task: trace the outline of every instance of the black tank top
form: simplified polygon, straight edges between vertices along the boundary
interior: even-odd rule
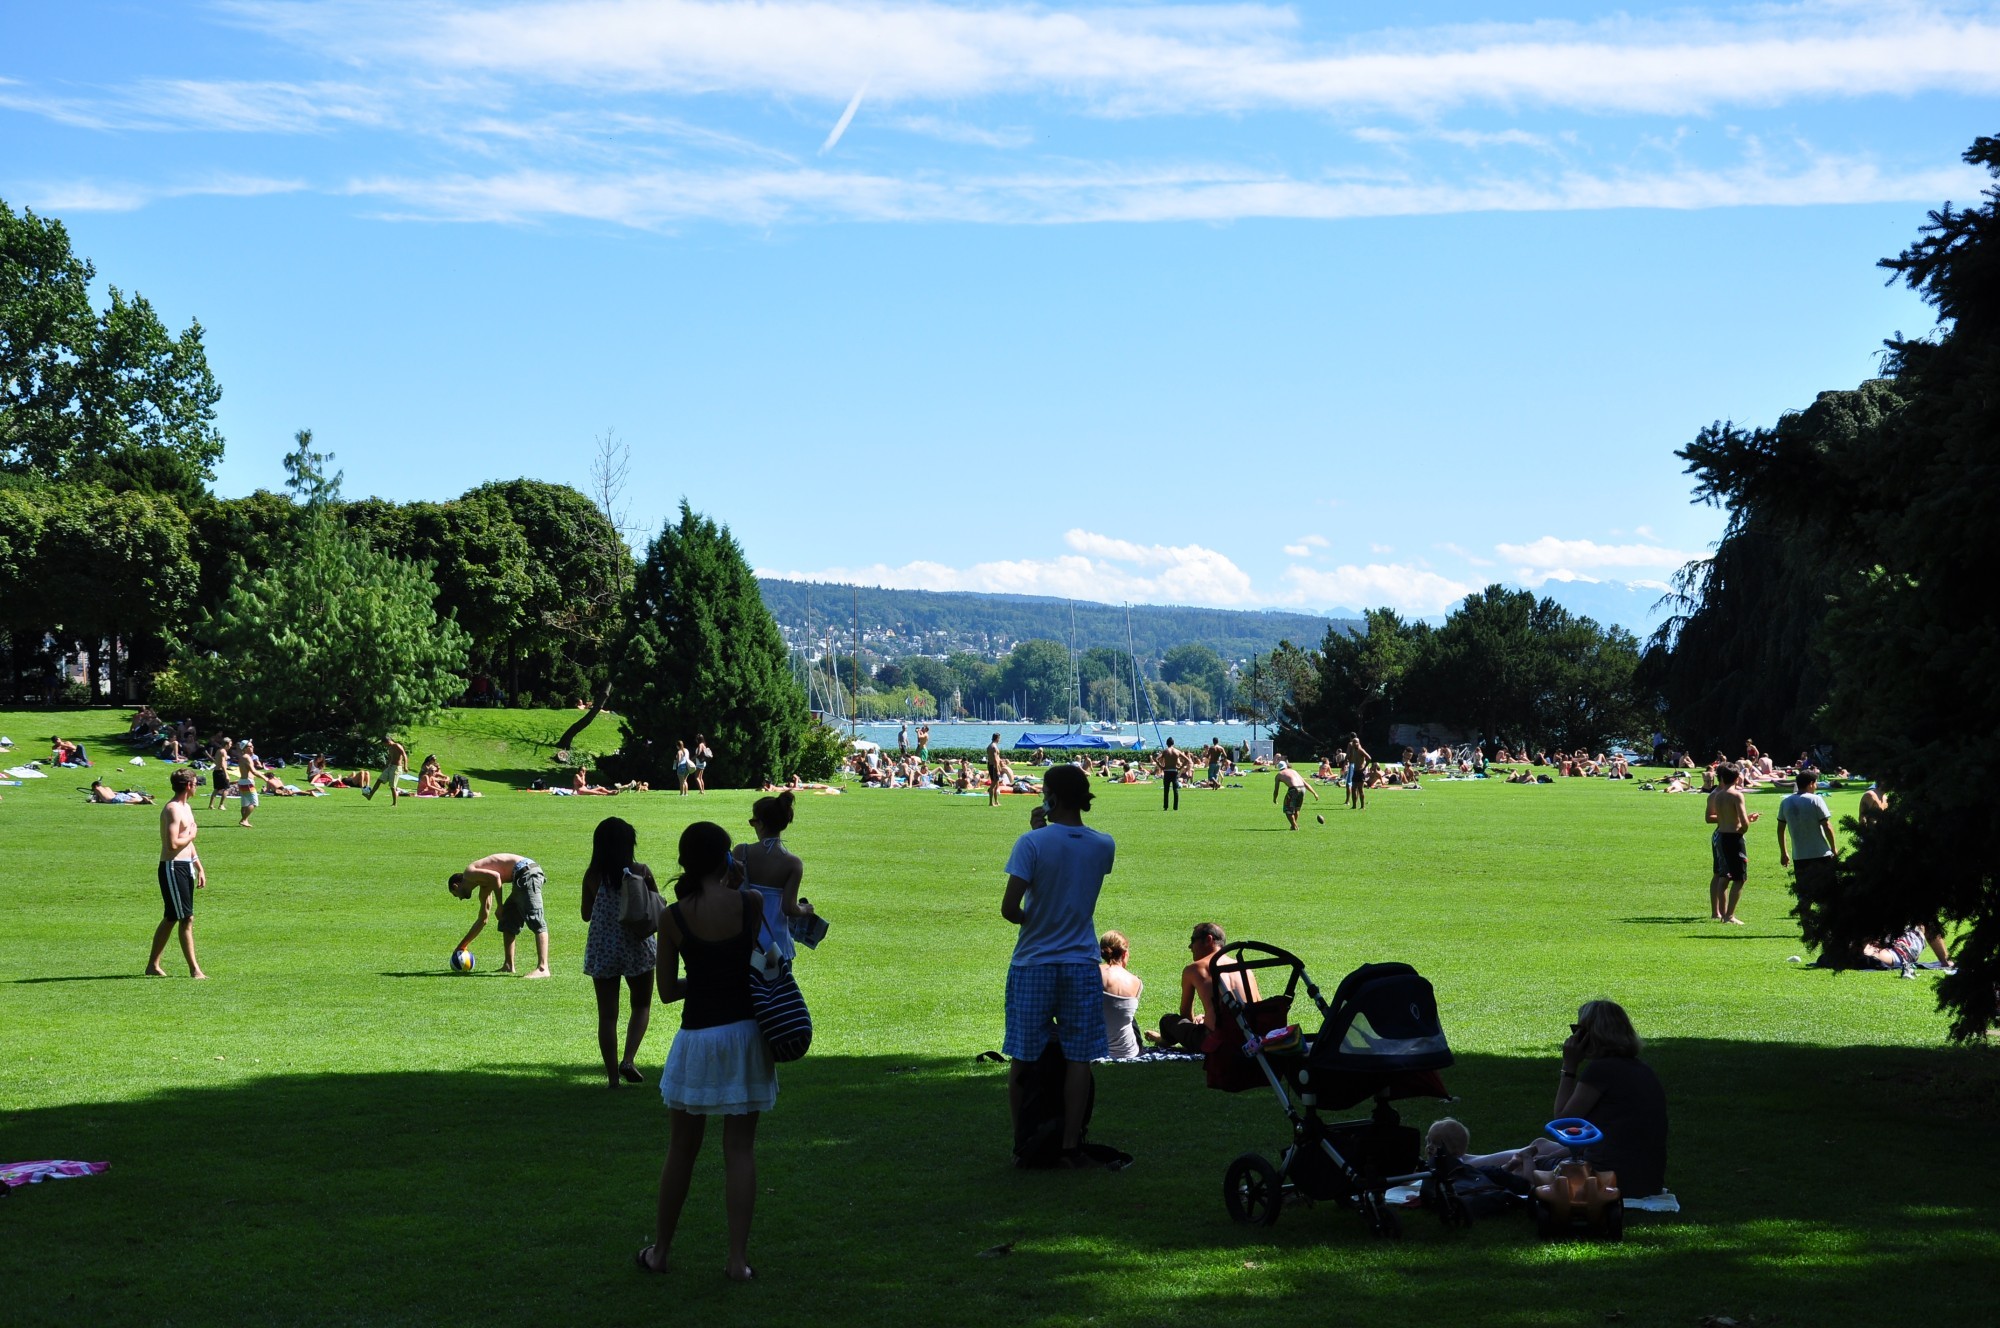
[[[682,1029],[695,1030],[721,1026],[754,1018],[750,997],[750,958],[755,948],[762,916],[761,897],[744,891],[742,923],[737,935],[718,941],[705,940],[693,932],[678,901],[668,909],[681,936],[680,955],[686,974],[686,991],[682,1003]]]

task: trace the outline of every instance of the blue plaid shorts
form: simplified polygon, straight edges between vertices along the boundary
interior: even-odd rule
[[[1108,1044],[1103,1013],[1101,974],[1096,963],[1077,962],[1010,966],[1006,990],[1006,1028],[1002,1051],[1011,1060],[1034,1061],[1047,1049],[1051,1031],[1059,1040],[1065,1060],[1080,1062],[1108,1057]]]

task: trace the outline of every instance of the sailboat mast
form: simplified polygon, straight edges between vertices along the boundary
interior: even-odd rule
[[[851,740],[856,734],[858,723],[858,699],[860,694],[859,663],[860,636],[858,622],[858,585],[853,590],[853,645],[852,668],[854,703],[850,719],[850,732]]]
[[[1143,712],[1141,704],[1140,681],[1137,667],[1135,643],[1132,626],[1129,601],[1125,604],[1128,630],[1128,660],[1131,666],[1134,703],[1135,737],[1140,736]]]

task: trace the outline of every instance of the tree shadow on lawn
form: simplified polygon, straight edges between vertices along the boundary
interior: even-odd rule
[[[1525,1218],[1495,1218],[1461,1234],[1412,1212],[1404,1242],[1371,1241],[1355,1216],[1331,1207],[1289,1208],[1274,1229],[1232,1225],[1220,1200],[1223,1168],[1245,1150],[1276,1155],[1287,1130],[1269,1093],[1210,1094],[1195,1063],[1099,1066],[1095,1136],[1137,1155],[1124,1173],[1019,1173],[1007,1165],[1004,1069],[931,1056],[813,1057],[783,1069],[780,1106],[762,1122],[754,1287],[724,1283],[719,1137],[712,1131],[666,1279],[638,1275],[631,1257],[648,1239],[667,1119],[651,1084],[609,1092],[597,1070],[546,1065],[232,1080],[135,1099],[18,1111],[0,1118],[0,1156],[111,1160],[107,1175],[25,1189],[0,1207],[12,1322],[413,1323],[471,1320],[746,1323],[809,1316],[816,1324],[1201,1322],[1258,1311],[1346,1321],[1601,1323],[1688,1325],[1709,1313],[1804,1323],[1851,1321],[1858,1291],[1887,1284],[1931,1286],[1944,1306],[1975,1306],[2000,1291],[2000,1168],[1969,1137],[2000,1105],[2000,1061],[1974,1052],[1663,1040],[1647,1053],[1673,1094],[1672,1183],[1686,1210],[1678,1217],[1633,1216],[1623,1246],[1537,1245]],[[1404,1104],[1410,1123],[1456,1114],[1483,1148],[1523,1143],[1548,1116],[1554,1059],[1466,1056],[1447,1077],[1460,1102]]]

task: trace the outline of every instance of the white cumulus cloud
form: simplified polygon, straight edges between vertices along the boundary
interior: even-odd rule
[[[1287,568],[1283,576],[1290,588],[1287,598],[1292,602],[1326,608],[1358,610],[1386,606],[1408,614],[1429,615],[1446,611],[1476,588],[1414,565],[1372,563],[1364,565],[1345,565],[1324,569],[1295,565]]]
[[[1605,544],[1587,539],[1564,539],[1547,535],[1527,544],[1497,544],[1496,551],[1504,561],[1516,565],[1517,576],[1528,586],[1539,586],[1551,580],[1592,582],[1602,579],[1588,573],[1605,569],[1674,569],[1705,555],[1669,548],[1656,543]]]
[[[759,575],[786,579],[877,585],[891,588],[1045,595],[1110,602],[1126,601],[1230,607],[1260,603],[1249,576],[1226,555],[1203,546],[1142,544],[1076,528],[1063,537],[1071,552],[1040,559],[997,560],[960,567],[929,561],[792,571],[761,569]]]

